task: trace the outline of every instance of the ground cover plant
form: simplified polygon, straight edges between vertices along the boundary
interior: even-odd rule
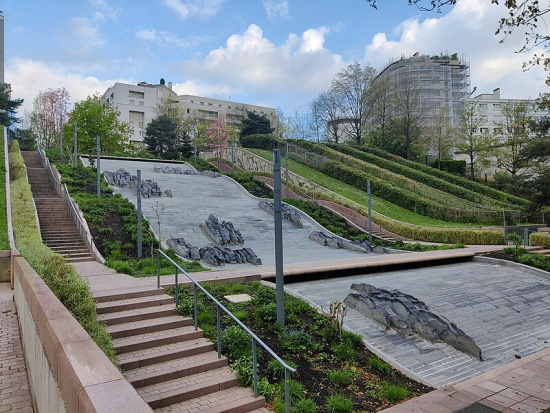
[[[525,248],[513,246],[511,247],[507,247],[500,251],[487,254],[485,256],[519,263],[550,272],[550,256],[534,253],[530,253],[526,252]]]
[[[9,250],[10,248],[8,239],[7,220],[6,188],[6,169],[5,160],[4,137],[4,128],[0,128],[0,197],[0,250]]]
[[[250,193],[256,197],[273,199],[273,190],[266,186],[265,183],[253,177],[252,175],[244,173],[225,173],[225,175],[233,179],[246,189]]]
[[[328,316],[320,314],[303,301],[289,295],[285,296],[286,327],[282,328],[277,322],[275,290],[256,282],[243,284],[217,284],[203,286],[232,312],[286,362],[297,369],[297,373],[292,374],[289,384],[293,411],[322,412],[378,411],[404,399],[425,393],[431,389],[406,377],[371,353],[364,346],[360,335],[340,330],[339,324]],[[227,316],[222,316],[221,346],[223,354],[227,356],[243,385],[252,385],[252,362],[250,337]],[[265,351],[261,351],[258,357],[259,391],[277,412],[284,412],[284,369]],[[216,343],[216,310],[212,303],[202,292],[198,294],[198,315],[199,325],[207,337]],[[193,317],[193,290],[181,287],[180,292],[178,310],[181,315]],[[247,293],[254,298],[251,302],[236,304],[228,303],[222,296]],[[372,360],[377,360],[378,364],[374,368]]]
[[[21,254],[44,281],[61,302],[111,360],[116,366],[115,352],[109,335],[105,330],[104,325],[97,320],[96,311],[96,305],[87,282],[83,280],[73,267],[65,262],[61,255],[56,254],[43,243],[40,237],[36,221],[30,185],[27,181],[24,161],[19,151],[18,141],[12,141],[10,148],[9,158],[12,211],[18,211],[12,215],[14,235],[16,246]]]
[[[80,165],[76,167],[68,164],[56,164],[58,169],[62,176],[62,182],[66,184],[70,194],[78,204],[83,213],[97,248],[105,259],[107,265],[119,272],[135,276],[151,276],[156,275],[156,259],[153,254],[158,246],[158,242],[149,228],[149,224],[146,219],[142,219],[143,249],[143,258],[137,258],[137,212],[135,207],[129,200],[113,192],[102,179],[102,198],[97,198],[97,185],[96,172],[91,168],[86,168]],[[206,270],[197,262],[186,262],[179,259],[171,252],[173,259],[177,259],[179,265],[188,272],[193,272]],[[161,274],[172,274],[174,270],[167,260],[161,260]]]

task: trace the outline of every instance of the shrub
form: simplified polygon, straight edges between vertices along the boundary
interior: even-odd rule
[[[197,318],[198,322],[201,326],[206,325],[212,325],[216,322],[215,318],[216,318],[213,312],[208,309],[206,309],[197,314]]]
[[[285,308],[286,312],[298,315],[302,314],[306,314],[311,311],[310,305],[306,302],[298,298],[291,296],[286,296],[285,299]]]
[[[381,396],[389,401],[389,402],[394,403],[401,400],[405,399],[408,395],[408,390],[404,387],[400,385],[393,384],[387,383],[382,383],[380,391]]]
[[[239,381],[242,386],[248,387],[253,384],[253,358],[251,355],[241,357],[234,361],[230,366],[232,370],[236,372]]]
[[[314,340],[312,338],[307,332],[302,330],[298,331],[293,331],[286,333],[283,339],[281,344],[283,349],[292,353],[313,354],[321,350],[322,349],[322,345]]]
[[[369,357],[368,361],[370,366],[374,369],[380,371],[378,372],[387,373],[390,371],[390,364],[379,359],[375,357]]]
[[[133,269],[127,262],[114,260],[112,261],[108,261],[106,264],[117,272],[120,273],[131,275],[133,274]]]
[[[317,409],[317,407],[314,401],[310,399],[302,399],[304,400],[300,400],[295,404],[294,409],[296,413],[315,413]]]
[[[262,305],[258,307],[255,312],[255,315],[257,318],[265,323],[273,323],[277,321],[277,308],[276,303],[271,303]]]
[[[548,248],[550,248],[550,234],[538,233],[534,233],[530,234],[529,239],[530,245],[535,246],[542,246]]]
[[[269,372],[274,376],[272,377],[279,379],[284,380],[284,376],[285,370],[284,366],[275,359],[271,359],[268,363],[267,367]],[[287,359],[283,359],[288,366],[293,368],[296,369],[296,364],[291,360]]]
[[[276,137],[270,134],[252,134],[254,135],[241,136],[240,141],[241,145],[246,148],[251,148],[271,150],[276,148],[280,145]]]
[[[256,303],[260,304],[270,304],[276,302],[276,292],[274,289],[268,288],[262,288],[257,291],[255,299]]]
[[[540,254],[536,254],[524,254],[519,257],[519,261],[523,264],[532,266],[546,271],[550,271],[550,256],[544,256]]]
[[[331,370],[328,375],[329,377],[329,382],[337,384],[341,386],[347,386],[351,383],[352,379],[349,371],[345,370]]]
[[[341,340],[343,344],[345,344],[354,349],[358,349],[363,347],[363,339],[362,335],[347,331],[343,330],[341,333]]]
[[[247,332],[238,326],[230,326],[221,332],[221,345],[224,355],[231,360],[236,360],[246,356],[250,356],[252,351],[251,344],[251,339]]]
[[[341,394],[336,394],[330,396],[327,401],[326,408],[327,413],[350,413],[353,409],[353,403],[351,399]]]
[[[269,381],[264,377],[265,378],[261,378],[258,382],[258,394],[264,396],[264,399],[265,397],[267,403],[271,403],[273,400],[276,394],[276,386],[273,384],[269,383]]]
[[[355,356],[355,354],[354,349],[350,347],[346,344],[344,343],[339,343],[341,344],[337,344],[332,347],[334,352],[335,352],[336,357],[337,357],[341,360],[350,362],[354,360]]]
[[[291,379],[289,382],[289,392],[290,402],[291,406],[295,406],[295,404],[301,400],[305,399],[306,391],[302,384],[295,380]],[[278,399],[282,400],[284,404],[285,396],[285,382],[281,381],[278,385],[277,395]]]

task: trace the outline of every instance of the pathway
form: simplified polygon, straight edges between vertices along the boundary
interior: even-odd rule
[[[32,402],[29,387],[25,362],[22,348],[17,315],[15,305],[13,299],[13,293],[9,283],[0,283],[0,412],[15,412],[20,413],[33,412]]]

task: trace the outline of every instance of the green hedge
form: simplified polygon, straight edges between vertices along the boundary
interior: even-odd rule
[[[530,245],[535,246],[541,246],[545,247],[550,248],[550,234],[540,233],[534,233],[530,234],[529,239]]]
[[[279,147],[279,140],[274,136],[270,134],[254,134],[240,137],[240,143],[243,147],[248,148],[263,149],[268,150],[272,150]]]
[[[436,160],[432,162],[431,167],[456,175],[463,177],[465,173],[467,165],[465,160],[445,160],[439,160],[441,161]]]
[[[5,182],[6,176],[5,154],[4,149],[4,127],[0,127],[0,198],[0,250],[9,250],[10,248],[8,237],[7,220],[7,211],[6,188]]]
[[[458,197],[477,203],[487,205],[493,208],[496,206],[511,209],[518,208],[514,205],[511,205],[463,187],[432,175],[426,172],[414,169],[408,166],[354,148],[347,145],[343,145],[327,144],[330,148],[367,162],[427,185],[431,187]]]
[[[410,167],[463,187],[495,199],[524,208],[529,206],[530,202],[526,199],[518,197],[471,180],[448,173],[428,166],[421,163],[411,161],[377,148],[367,147],[360,146],[355,148],[364,152],[373,154],[382,158],[388,159],[393,161]]]
[[[12,141],[10,148],[9,158],[12,211],[17,211],[12,217],[15,242],[17,249],[44,281],[61,302],[89,334],[115,365],[118,365],[115,358],[116,351],[112,345],[111,340],[102,323],[97,320],[96,305],[87,282],[83,280],[73,267],[65,262],[63,258],[48,248],[41,240],[36,221],[31,190],[26,178],[26,171],[23,159],[19,151],[19,145],[17,141]]]

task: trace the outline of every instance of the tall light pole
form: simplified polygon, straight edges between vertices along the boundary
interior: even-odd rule
[[[96,160],[97,180],[97,198],[101,198],[100,181],[100,139],[98,134],[96,137]]]
[[[276,296],[277,320],[284,328],[285,324],[284,301],[284,287],[283,264],[283,253],[282,230],[282,217],[281,192],[280,149],[274,149],[273,154],[273,167],[274,189],[274,216],[275,238],[275,253],[276,275]]]
[[[136,185],[137,191],[137,228],[138,258],[142,258],[142,219],[141,195],[141,170],[137,170],[137,187]]]
[[[60,155],[63,156],[63,117],[64,116],[60,115],[60,124],[59,122],[60,130]]]
[[[77,122],[75,118],[74,123],[74,167],[77,167],[77,128]]]

